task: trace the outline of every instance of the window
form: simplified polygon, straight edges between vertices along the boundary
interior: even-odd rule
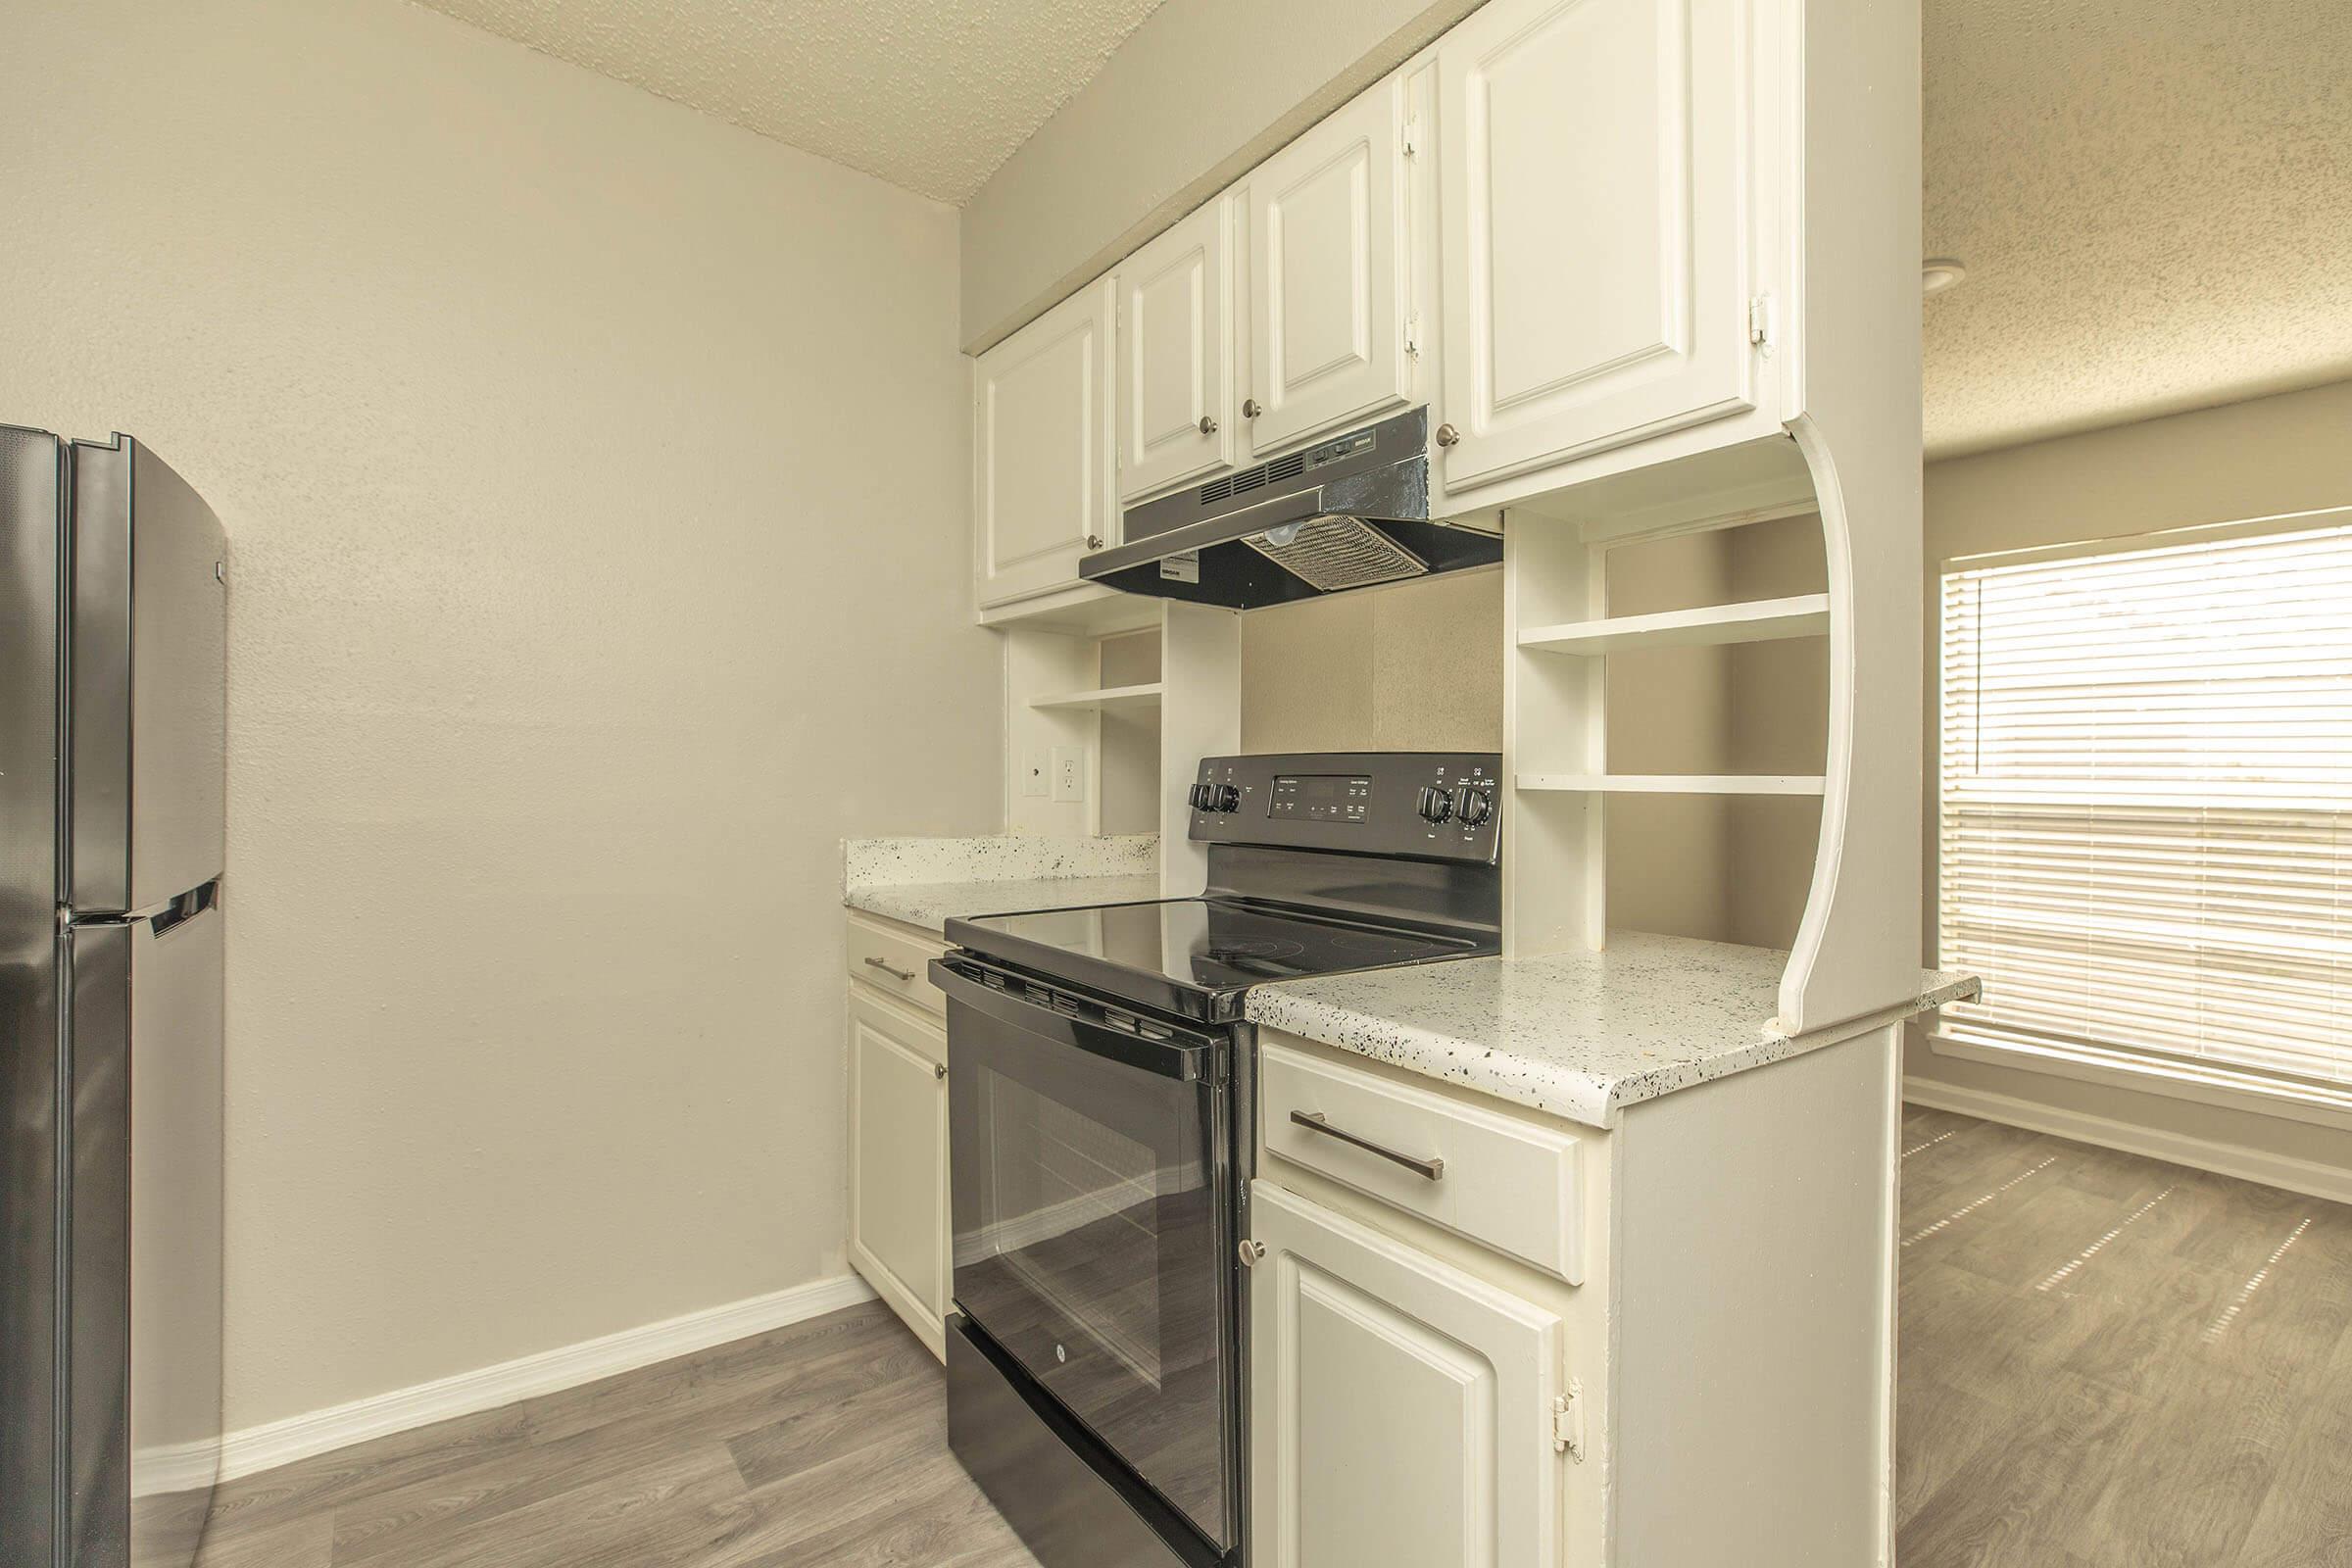
[[[2094,555],[2076,548],[1962,564],[1942,577],[1942,714],[1939,833],[1939,962],[1984,975],[1983,1002],[1948,1008],[1942,1033],[1962,1043],[2289,1096],[2339,1100],[2352,1089],[2352,529],[2342,512],[2308,515],[2283,531],[2247,524]]]

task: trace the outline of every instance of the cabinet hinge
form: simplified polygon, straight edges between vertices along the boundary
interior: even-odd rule
[[[1581,1383],[1572,1379],[1566,1394],[1553,1397],[1551,1417],[1551,1441],[1555,1451],[1564,1452],[1581,1461],[1584,1455],[1584,1442]]]
[[[1401,134],[1401,149],[1404,156],[1408,158],[1416,157],[1419,151],[1420,129],[1420,122],[1417,117],[1408,117],[1403,123]]]
[[[1774,332],[1773,297],[1767,293],[1751,297],[1748,314],[1748,331],[1751,344],[1768,350],[1772,343]]]
[[[1418,358],[1420,352],[1420,318],[1417,312],[1407,314],[1404,320],[1403,337],[1403,350],[1409,356]]]

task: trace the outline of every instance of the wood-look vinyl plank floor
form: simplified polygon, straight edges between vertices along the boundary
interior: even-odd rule
[[[2352,1568],[2352,1208],[1936,1110],[1909,1106],[1904,1116],[1896,1511],[1901,1568]],[[652,1368],[317,1458],[227,1485],[217,1499],[200,1568],[1032,1568],[1036,1565],[948,1452],[940,1368],[882,1306],[872,1303]]]
[[[2010,1128],[1988,1137],[1966,1117],[1910,1106],[1904,1118],[1903,1236],[1944,1224],[1901,1252],[1898,1396],[1898,1561],[1914,1568],[2352,1568],[2352,1207]]]

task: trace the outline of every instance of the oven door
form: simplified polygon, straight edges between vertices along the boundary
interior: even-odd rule
[[[1019,994],[1024,984],[957,955],[932,967],[948,998],[955,1299],[959,1309],[1054,1399],[1222,1551],[1237,1539],[1239,1483],[1232,1164],[1225,1082],[1230,1037],[1152,1022],[1152,1037],[1113,1025],[1123,1014],[1069,992]]]

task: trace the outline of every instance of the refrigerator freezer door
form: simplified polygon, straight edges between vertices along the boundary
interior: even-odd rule
[[[131,950],[131,1274],[130,1489],[132,1568],[181,1568],[194,1556],[219,1472],[222,1427],[223,912],[216,906],[165,927],[154,921],[133,928]]]
[[[219,876],[224,864],[225,538],[216,515],[185,481],[136,441],[119,435],[112,446],[78,443],[73,447],[71,876],[69,903],[78,914],[149,910]]]
[[[133,928],[119,924],[70,927],[62,939],[71,1001],[69,1029],[70,1102],[68,1208],[72,1219],[66,1326],[67,1530],[70,1563],[120,1564],[128,1561],[128,1475],[129,1234],[130,967]]]
[[[74,1250],[71,1282],[69,1461],[72,1560],[148,1568],[184,1568],[194,1557],[219,1469],[221,1411],[222,913],[192,899],[169,919],[74,927],[67,937],[74,1002],[71,1031]]]
[[[57,689],[60,443],[46,433],[0,427],[0,1536],[11,1563],[48,1564],[55,1552],[57,1478],[57,1357],[60,1053],[57,1020]]]

